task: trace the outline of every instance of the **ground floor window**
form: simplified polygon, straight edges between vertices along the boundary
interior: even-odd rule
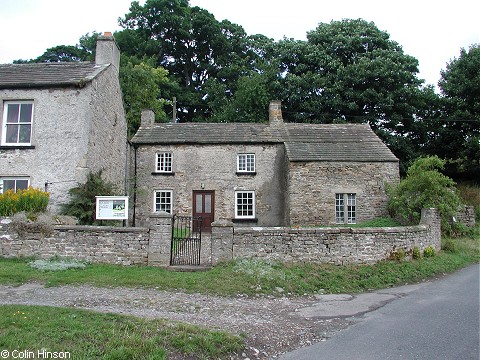
[[[9,190],[14,190],[12,191],[17,192],[19,190],[23,190],[28,189],[29,185],[29,178],[23,177],[0,177],[0,193],[3,193]]]
[[[155,190],[154,195],[154,211],[157,212],[164,211],[162,212],[172,213],[173,196],[173,192],[170,190]]]
[[[251,219],[255,218],[255,191],[235,191],[235,219]]]
[[[347,193],[343,194],[339,193],[336,196],[336,224],[356,224],[356,194],[351,193]]]

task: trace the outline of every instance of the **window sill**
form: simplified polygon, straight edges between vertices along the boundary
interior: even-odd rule
[[[258,218],[233,218],[230,220],[234,223],[258,223]]]
[[[256,174],[256,172],[238,172],[237,170],[236,175],[239,176],[255,176]]]
[[[0,150],[7,150],[28,149],[35,149],[35,146],[33,145],[10,145],[0,145]]]
[[[175,174],[175,172],[152,172],[151,175],[156,176],[174,176]]]

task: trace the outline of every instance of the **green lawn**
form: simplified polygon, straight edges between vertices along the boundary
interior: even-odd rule
[[[0,307],[0,350],[8,351],[13,359],[19,356],[13,351],[29,349],[34,355],[26,358],[39,358],[38,351],[45,350],[52,353],[57,353],[58,359],[69,354],[71,359],[168,359],[173,353],[188,358],[206,359],[225,358],[243,348],[243,339],[222,332],[205,330],[199,327],[159,320],[147,320],[128,316],[97,313],[85,310],[36,306],[26,306],[6,305]]]

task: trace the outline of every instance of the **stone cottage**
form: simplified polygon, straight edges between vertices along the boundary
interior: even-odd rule
[[[16,64],[0,65],[0,118],[2,122],[0,129],[0,191],[11,189],[16,190],[30,186],[47,189],[50,193],[50,205],[55,212],[61,204],[67,201],[68,191],[78,183],[84,183],[87,173],[102,170],[105,180],[112,182],[123,192],[125,185],[127,141],[126,136],[126,123],[119,80],[119,65],[120,53],[111,32],[98,37],[95,63],[83,62]]]
[[[395,183],[399,181],[398,160],[374,133],[368,125],[358,124],[296,124],[283,122],[280,101],[270,103],[269,123],[156,123],[152,111],[143,111],[141,125],[132,141],[132,172],[134,176],[133,213],[135,224],[142,225],[151,213],[162,212],[199,216],[204,219],[204,230],[208,231],[212,221],[225,220],[250,226],[275,226],[328,225],[359,222],[386,215],[386,202],[385,183]]]

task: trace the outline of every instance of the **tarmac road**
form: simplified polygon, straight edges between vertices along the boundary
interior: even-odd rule
[[[326,298],[317,305],[301,310],[304,316],[314,318],[318,315],[335,317],[342,316],[360,316],[357,323],[346,329],[339,332],[328,340],[281,355],[280,360],[342,359],[367,360],[409,359],[454,360],[479,360],[479,324],[480,320],[479,285],[480,266],[477,264],[461,270],[444,278],[424,284],[402,287],[403,293],[396,290],[361,295],[349,299],[349,295],[336,295],[344,298],[344,304],[340,298],[330,300]],[[376,296],[377,301],[372,302],[369,296]],[[383,305],[380,297],[384,296]],[[375,302],[375,308],[370,307]]]

